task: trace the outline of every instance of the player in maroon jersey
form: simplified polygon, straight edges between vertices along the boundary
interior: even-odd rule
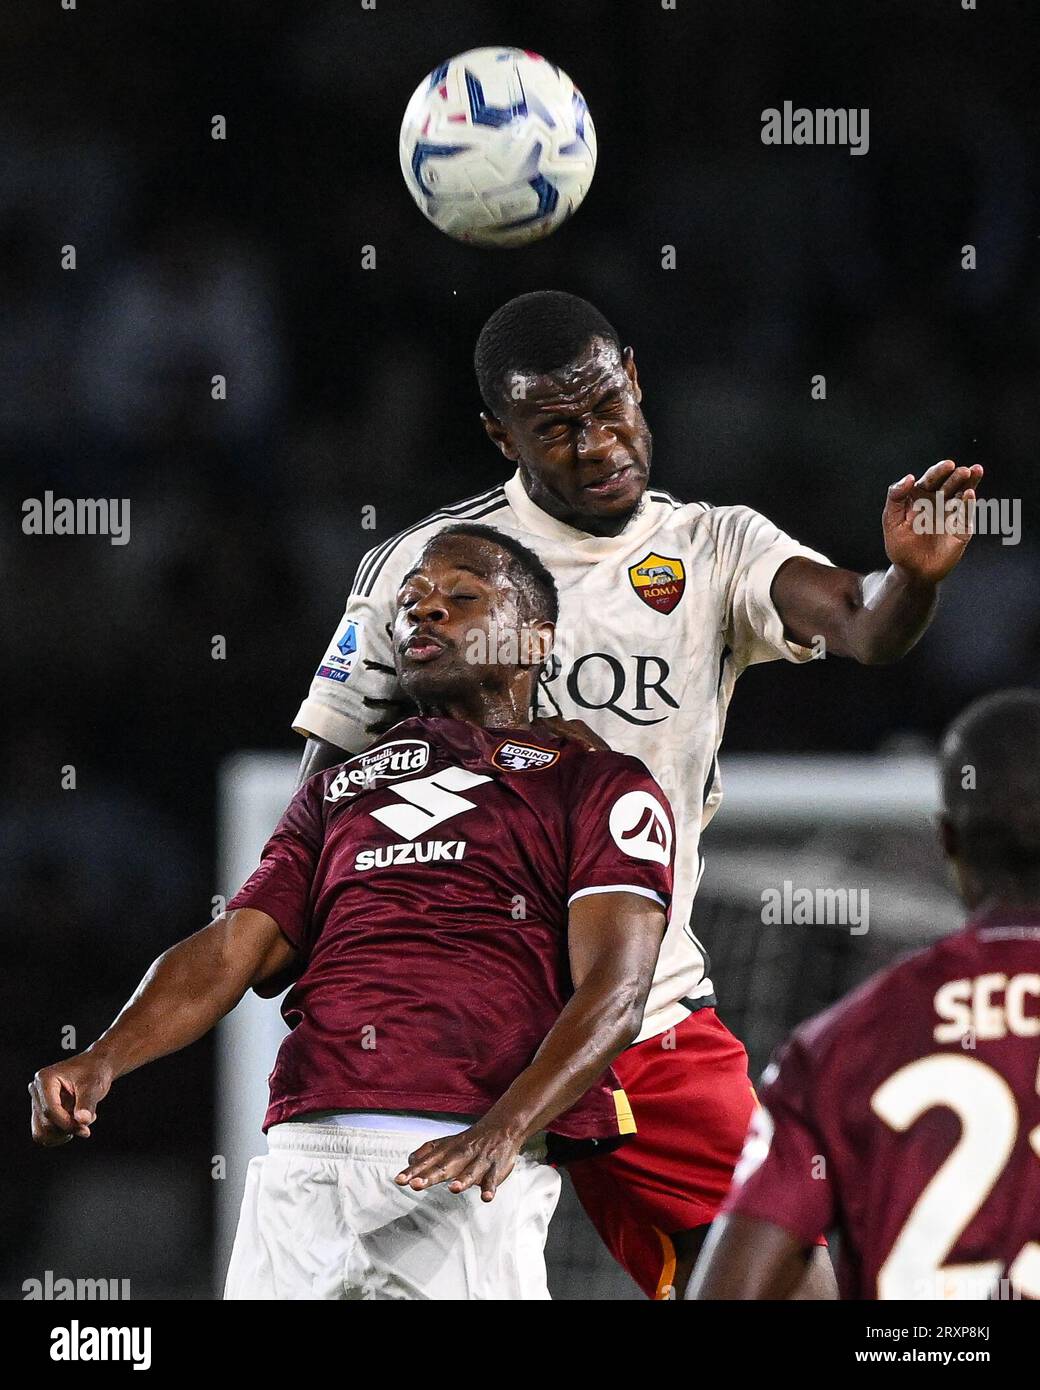
[[[117,1020],[85,1053],[40,1071],[32,1083],[34,1139],[47,1146],[90,1134],[98,1105],[118,1076],[200,1038],[252,988],[269,996],[294,980],[282,1008],[289,1029],[270,1078],[269,1153],[251,1162],[225,1296],[236,1298],[548,1298],[542,1246],[559,1191],[559,1175],[544,1163],[546,1130],[574,1147],[611,1147],[634,1129],[627,1103],[607,1068],[637,1033],[666,920],[675,828],[664,796],[639,760],[566,740],[529,720],[534,684],[550,648],[557,609],[553,578],[521,543],[472,524],[436,536],[405,577],[398,600],[393,649],[401,683],[422,714],[397,725],[370,750],[308,780],[297,792],[253,873],[219,920],[159,958]]]
[[[1040,1299],[1040,693],[1024,690],[996,694],[976,702],[950,727],[942,747],[943,845],[971,918],[962,930],[881,973],[835,1007],[797,1029],[772,1066],[724,1212],[707,1243],[691,1284],[691,1296],[706,1299],[782,1298],[800,1275],[816,1231],[837,1225],[841,1232],[842,1296],[863,1299]]]

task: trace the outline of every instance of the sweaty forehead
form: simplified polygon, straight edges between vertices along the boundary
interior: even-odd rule
[[[434,572],[440,573],[456,569],[464,569],[491,582],[508,580],[511,557],[497,545],[482,537],[456,536],[433,537],[424,548],[411,573]]]
[[[514,372],[507,378],[506,389],[515,410],[532,413],[582,404],[624,379],[624,370],[620,355],[614,344],[596,337],[570,364],[549,373]]]

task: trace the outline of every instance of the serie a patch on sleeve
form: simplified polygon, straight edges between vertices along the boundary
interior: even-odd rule
[[[333,641],[325,654],[317,671],[317,677],[343,683],[349,679],[359,655],[361,634],[361,624],[355,621],[348,621],[341,634]]]

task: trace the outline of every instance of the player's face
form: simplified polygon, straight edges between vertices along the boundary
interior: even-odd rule
[[[449,537],[428,545],[398,591],[393,640],[398,677],[406,695],[422,705],[506,687],[546,653],[551,636],[551,624],[541,623],[526,629],[521,620],[521,597],[508,571],[508,557],[496,544],[479,537]]]
[[[590,531],[619,529],[638,505],[647,486],[651,452],[651,436],[640,406],[641,394],[631,348],[619,355],[614,345],[594,337],[585,352],[567,368],[549,375],[518,376],[507,386],[513,398],[500,419],[484,415],[486,431],[507,458],[520,464],[531,500],[559,519]]]

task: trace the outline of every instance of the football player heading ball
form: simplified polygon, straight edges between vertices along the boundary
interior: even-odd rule
[[[611,746],[641,758],[668,793],[678,825],[672,911],[639,1039],[616,1063],[636,1116],[638,1134],[617,1153],[571,1165],[580,1199],[608,1247],[650,1297],[682,1292],[700,1245],[728,1189],[754,1104],[744,1048],[722,1023],[690,914],[701,871],[700,834],[722,799],[717,756],[734,682],[747,665],[772,659],[808,662],[821,638],[828,653],[870,664],[894,661],[910,649],[928,625],[940,583],[963,555],[971,531],[915,527],[914,505],[921,498],[972,501],[983,470],[943,461],[890,485],[880,515],[888,568],[866,576],[834,566],[748,507],[685,503],[649,486],[651,442],[634,355],[600,311],[573,294],[545,291],[521,295],[495,311],[480,334],[475,356],[487,435],[516,471],[504,484],[444,508],[374,548],[361,561],[347,606],[293,726],[309,739],[300,771],[305,777],[365,747],[400,699],[388,629],[402,578],[429,537],[460,519],[482,520],[533,548],[558,581],[561,605],[556,653],[542,680],[545,709],[583,720]],[[819,1296],[833,1282],[828,1268],[802,1290]]]

